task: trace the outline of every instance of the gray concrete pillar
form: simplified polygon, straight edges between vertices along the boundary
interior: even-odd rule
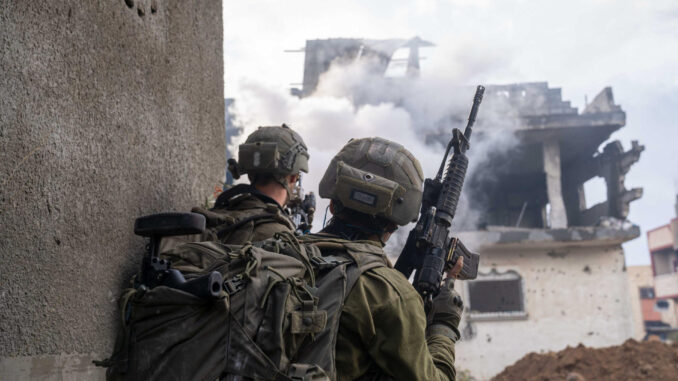
[[[74,381],[103,379],[103,369],[93,367],[91,360],[110,356],[120,318],[116,299],[138,267],[145,241],[132,233],[136,216],[166,211],[186,211],[203,202],[223,177],[225,167],[222,14],[221,1],[188,2],[177,0],[84,1],[70,0],[37,0],[33,1],[0,1],[0,380]]]
[[[544,170],[546,174],[547,192],[548,197],[551,208],[550,215],[550,228],[566,228],[568,224],[567,221],[567,216],[562,194],[560,152],[558,140],[549,140],[544,142],[543,147]]]

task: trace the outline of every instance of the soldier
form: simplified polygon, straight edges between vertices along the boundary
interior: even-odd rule
[[[318,245],[326,261],[349,257],[358,265],[346,269],[346,276],[349,289],[340,317],[336,345],[336,369],[338,381],[357,380],[455,380],[454,345],[459,336],[458,326],[462,310],[461,300],[451,287],[453,278],[447,280],[435,298],[427,317],[422,299],[407,279],[390,264],[382,248],[396,228],[416,220],[421,203],[423,174],[418,160],[401,145],[381,138],[353,139],[333,158],[319,186],[320,197],[329,198],[333,218],[320,233],[303,237],[305,242]],[[462,265],[460,260],[447,275],[451,277],[458,275]],[[356,268],[358,274],[353,286],[351,280]]]
[[[208,229],[202,239],[209,240],[217,240],[227,244],[242,244],[271,238],[275,233],[283,231],[294,232],[295,227],[282,208],[290,199],[293,188],[300,178],[300,172],[308,172],[308,150],[300,135],[284,124],[282,126],[260,127],[248,137],[245,143],[239,146],[238,162],[229,159],[229,169],[236,178],[247,173],[250,183],[237,185],[223,192],[217,199],[212,209],[194,208],[193,212],[205,215]]]

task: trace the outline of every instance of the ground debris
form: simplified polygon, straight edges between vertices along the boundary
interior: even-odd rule
[[[569,347],[559,352],[551,352],[542,354],[532,353],[528,354],[493,378],[492,381],[511,381],[515,380],[536,381],[546,381],[639,380],[673,380],[678,379],[678,342],[671,345],[656,341],[638,342],[631,339],[619,346],[600,348],[589,348],[582,345],[573,348]]]

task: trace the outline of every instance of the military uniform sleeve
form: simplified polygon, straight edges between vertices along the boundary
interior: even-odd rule
[[[396,380],[455,380],[454,357],[454,341],[442,335],[432,335],[426,339],[426,319],[421,299],[409,282],[398,271],[384,267],[370,270],[361,275],[346,301],[340,320],[336,357],[338,381],[353,380],[364,374],[375,364],[382,370]]]

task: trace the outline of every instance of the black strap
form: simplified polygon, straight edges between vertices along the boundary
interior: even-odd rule
[[[324,271],[329,270],[339,265],[347,263],[353,262],[352,259],[330,255],[325,256],[321,256],[313,257],[310,260],[314,267],[316,267],[318,271]]]
[[[262,193],[250,184],[238,184],[221,193],[216,200],[214,206],[211,210],[228,208],[230,205],[230,200],[235,197],[242,194],[250,194],[253,196],[258,198],[265,203],[276,205],[280,210],[284,212],[284,210],[276,200]]]
[[[238,184],[226,190],[220,194],[215,202],[214,206],[212,210],[216,209],[225,208],[229,206],[229,200],[234,197],[238,195],[251,192],[253,188],[251,185],[245,184]]]

